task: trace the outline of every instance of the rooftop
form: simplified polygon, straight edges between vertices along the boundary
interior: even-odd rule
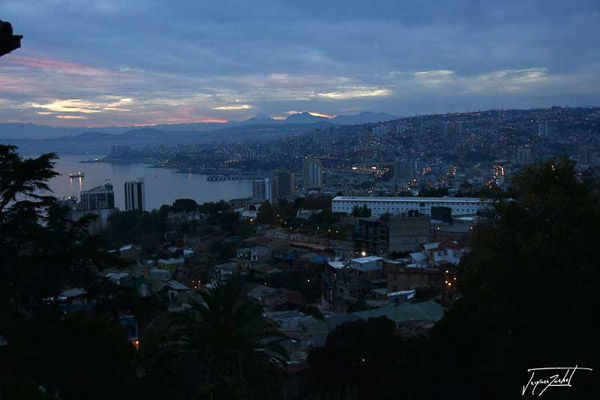
[[[357,258],[351,260],[352,262],[361,263],[361,264],[366,263],[375,262],[383,260],[383,258],[382,257],[374,256],[369,256],[365,257]]]
[[[479,203],[488,201],[490,200],[483,200],[480,198],[468,198],[464,197],[460,198],[456,197],[377,197],[343,196],[336,196],[332,201],[358,201],[381,202],[436,202],[445,203],[449,202],[472,203]]]

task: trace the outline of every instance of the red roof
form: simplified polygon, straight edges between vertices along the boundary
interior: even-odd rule
[[[445,249],[460,250],[464,249],[464,246],[459,244],[455,242],[446,241],[439,244],[438,248]]]

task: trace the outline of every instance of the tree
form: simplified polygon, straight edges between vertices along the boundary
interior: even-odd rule
[[[351,216],[356,217],[371,217],[372,213],[371,214],[371,209],[366,205],[361,206],[363,207],[355,206],[354,207],[352,211]]]
[[[447,196],[449,193],[447,188],[423,188],[419,190],[418,197],[440,197]]]
[[[128,244],[134,243],[139,244],[147,251],[153,251],[161,242],[164,236],[166,229],[165,215],[164,210],[161,212],[154,211],[150,212],[134,210],[122,211],[111,214],[106,231],[102,235],[112,248],[119,247]]]
[[[308,361],[313,371],[313,377],[320,392],[327,395],[331,398],[386,399],[397,399],[399,394],[398,389],[402,387],[402,382],[397,380],[397,368],[402,360],[403,344],[402,339],[395,334],[395,324],[390,320],[383,317],[344,323],[328,335],[325,347],[315,349],[309,354]]]
[[[279,342],[283,337],[274,323],[264,317],[260,306],[242,298],[236,284],[230,284],[225,286],[219,286],[211,291],[202,293],[203,303],[192,302],[193,308],[183,313],[172,314],[168,321],[168,330],[162,344],[156,354],[156,367],[154,371],[160,385],[166,384],[169,391],[174,389],[168,382],[174,383],[178,386],[175,390],[200,398],[221,399],[263,399],[276,398],[280,395],[282,372],[281,365],[285,358],[285,353]],[[166,378],[166,383],[160,377]]]
[[[37,373],[39,382],[45,386],[50,393],[57,393],[60,399],[70,400],[81,399],[107,399],[130,398],[136,391],[137,380],[136,375],[136,352],[134,346],[127,340],[123,327],[111,323],[110,319],[104,315],[87,316],[82,313],[73,313],[45,332],[40,340]],[[32,334],[34,329],[40,327],[32,326]]]
[[[172,211],[177,212],[192,212],[197,211],[198,207],[198,205],[196,201],[192,199],[176,199],[171,207]]]
[[[572,161],[559,158],[528,167],[513,179],[513,201],[498,201],[492,225],[479,229],[462,264],[463,272],[458,281],[462,298],[455,303],[446,316],[431,332],[435,357],[431,360],[433,381],[438,382],[431,397],[460,398],[514,398],[528,378],[527,369],[539,366],[583,366],[597,368],[598,343],[596,322],[600,319],[600,280],[597,262],[600,254],[595,238],[600,227],[600,204],[598,188],[577,181]],[[578,383],[568,392],[568,398],[590,398],[589,390],[595,387],[584,382],[593,377],[582,373],[577,377]]]
[[[11,398],[51,398],[50,394],[40,394],[37,388],[42,384],[47,388],[59,390],[61,399],[88,398],[116,398],[115,386],[127,390],[123,379],[127,380],[131,359],[120,358],[119,351],[125,347],[130,354],[134,350],[116,326],[109,327],[103,323],[92,322],[86,317],[64,316],[59,307],[60,293],[67,288],[82,288],[87,291],[93,286],[98,270],[103,268],[107,260],[97,249],[95,237],[89,236],[86,228],[93,217],[85,217],[77,221],[71,219],[69,209],[60,205],[56,198],[43,194],[49,190],[47,181],[57,174],[53,170],[54,154],[47,154],[34,159],[23,159],[16,152],[16,147],[0,145],[0,287],[0,329],[8,344],[1,349],[1,364],[10,366],[8,372],[0,369],[0,385]],[[68,375],[75,369],[85,376],[85,386],[80,384],[81,380]],[[107,376],[114,380],[106,383]]]
[[[499,196],[490,221],[478,227],[466,255],[459,266],[461,273],[457,280],[460,296],[426,337],[417,337],[402,343],[389,342],[384,347],[396,357],[391,361],[380,361],[376,366],[386,365],[388,371],[395,371],[395,375],[370,380],[370,398],[386,398],[391,389],[396,399],[400,395],[407,399],[469,399],[473,398],[502,399],[521,397],[521,392],[531,375],[527,370],[534,367],[575,366],[592,368],[594,373],[579,371],[567,391],[550,387],[543,397],[588,399],[597,397],[594,372],[598,369],[597,354],[600,348],[597,338],[597,322],[600,318],[600,274],[597,264],[600,252],[596,243],[596,235],[600,228],[600,188],[577,180],[572,162],[567,159],[557,159],[527,167],[513,179],[510,200]],[[330,336],[324,349],[317,349],[308,357],[317,377],[326,376],[324,381],[317,380],[319,393],[336,395],[343,398],[346,393],[344,387],[355,388],[360,396],[363,376],[372,376],[360,367],[354,349],[382,339],[367,340],[359,327],[335,330]],[[400,378],[402,382],[401,394],[397,389]],[[325,371],[341,371],[334,375]]]
[[[275,221],[275,211],[273,206],[270,202],[266,201],[259,207],[258,214],[258,223],[263,224],[272,225]]]
[[[24,159],[17,154],[14,146],[0,146],[0,167],[2,171],[0,178],[0,252],[4,255],[0,259],[0,303],[8,304],[21,311],[26,311],[32,307],[41,305],[43,298],[57,296],[65,286],[74,285],[81,287],[89,283],[93,273],[90,260],[101,261],[96,250],[95,239],[87,234],[86,227],[94,217],[86,217],[76,221],[71,220],[67,209],[59,204],[55,197],[44,195],[44,191],[49,191],[47,181],[57,174],[53,170],[53,161],[56,157],[52,154],[47,154],[34,159]],[[96,262],[96,267],[101,263]]]
[[[0,218],[6,217],[6,209],[9,203],[16,201],[19,196],[28,198],[19,202],[20,207],[37,208],[46,206],[53,199],[49,196],[44,196],[39,193],[50,190],[47,181],[58,174],[53,170],[54,160],[58,157],[53,153],[48,153],[34,159],[23,159],[16,151],[17,147],[13,146],[0,145]]]
[[[369,310],[370,308],[366,302],[361,299],[348,305],[347,310],[348,313],[352,313],[357,312]]]

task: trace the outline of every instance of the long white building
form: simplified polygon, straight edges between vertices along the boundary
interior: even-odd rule
[[[350,214],[356,206],[360,207],[367,206],[371,211],[372,217],[379,217],[385,214],[398,215],[405,214],[412,210],[416,210],[421,214],[431,216],[431,207],[447,207],[451,208],[453,216],[460,216],[473,215],[482,210],[490,206],[491,201],[482,200],[478,198],[433,197],[359,197],[337,196],[332,201],[332,211],[335,213],[343,213]]]

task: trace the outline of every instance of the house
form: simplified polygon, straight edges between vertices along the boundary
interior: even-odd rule
[[[414,252],[416,253],[411,253],[409,254],[410,260],[410,264],[414,264],[417,267],[424,267],[428,265],[429,260],[428,256],[426,252]]]
[[[445,241],[447,242],[438,243],[434,244],[437,246],[425,250],[429,260],[429,263],[433,266],[438,266],[439,264],[446,263],[456,265],[459,263],[462,256],[465,252],[465,247],[457,242]]]
[[[258,285],[246,293],[246,296],[262,303],[264,296],[268,295],[276,291],[274,288],[263,285]]]
[[[80,288],[68,288],[70,289],[63,290],[58,297],[59,308],[64,314],[77,311],[91,312],[95,310],[96,303],[94,299],[89,298],[87,291]],[[46,301],[54,301],[54,298],[47,298]]]
[[[212,281],[213,285],[220,285],[224,284],[229,281],[232,277],[240,272],[240,268],[238,264],[234,262],[230,261],[229,262],[215,266],[213,270],[213,274]]]
[[[176,271],[179,267],[183,266],[185,261],[184,258],[170,258],[168,259],[160,259],[156,262],[160,268],[164,268],[172,273]]]
[[[175,280],[167,281],[165,286],[168,296],[169,302],[177,302],[179,295],[183,293],[191,291],[192,289],[181,283]]]
[[[297,310],[304,308],[307,303],[300,292],[286,289],[278,289],[275,291],[264,295],[263,300],[264,306],[269,310],[274,311]]]
[[[324,211],[322,210],[309,210],[302,209],[298,210],[296,217],[300,219],[302,219],[309,220],[311,216],[315,214],[321,213]]]
[[[370,256],[352,259],[349,263],[341,261],[328,261],[321,280],[322,288],[322,303],[325,308],[341,313],[345,312],[348,306],[362,299],[365,299],[373,295],[373,290],[379,288],[385,288],[383,261],[381,257]]]
[[[444,274],[442,269],[438,268],[431,268],[427,266],[421,266],[417,264],[409,264],[408,261],[397,261],[387,260],[384,262],[385,268],[385,272],[387,291],[389,293],[416,289],[420,287],[441,287],[444,280]]]
[[[416,321],[425,321],[434,323],[440,320],[444,315],[444,307],[434,301],[429,301],[425,302],[405,304],[401,304],[377,309],[374,309],[353,313],[362,319],[366,320],[370,318],[385,317],[393,321],[398,328]]]
[[[118,255],[120,258],[134,261],[138,261],[138,262],[142,260],[142,247],[140,246],[130,244],[122,247],[118,249]]]
[[[266,264],[262,264],[254,266],[253,265],[252,274],[253,274],[255,278],[267,280],[272,276],[281,272],[282,272],[282,270],[272,265]]]
[[[252,262],[256,262],[260,259],[264,259],[269,256],[270,251],[268,247],[264,246],[258,246],[254,247],[241,248],[237,250],[237,257],[248,260]]]
[[[387,254],[397,252],[402,252],[415,251],[419,250],[422,244],[430,241],[430,217],[421,215],[417,212],[409,212],[408,215],[398,216],[393,216],[386,214],[377,219],[371,218],[360,218],[356,220],[353,237],[354,239],[356,253],[377,254]]]

